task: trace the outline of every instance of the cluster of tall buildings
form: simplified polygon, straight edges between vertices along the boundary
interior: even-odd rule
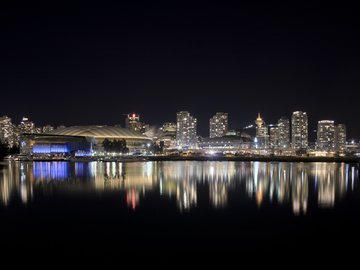
[[[278,121],[277,125],[273,125],[269,126],[269,145],[266,144],[266,140],[262,147],[279,148],[291,148],[297,150],[304,150],[309,148],[309,142],[308,119],[307,113],[302,111],[296,111],[292,113],[291,122],[291,130],[290,127],[290,120],[285,117],[281,117]],[[323,120],[318,122],[317,135],[317,139],[315,145],[315,150],[326,151],[336,151],[343,152],[346,148],[346,126],[343,124],[335,124],[335,122],[331,120]],[[257,125],[257,135],[258,141],[267,138],[267,129],[259,114],[259,118],[255,121]]]
[[[39,127],[35,126],[34,122],[30,121],[27,117],[23,117],[21,122],[17,125],[18,124],[13,123],[11,118],[7,116],[2,116],[4,117],[0,117],[0,142],[9,146],[9,147],[18,146],[20,138],[20,134],[27,133],[45,133],[49,132],[55,128],[50,125],[42,126],[44,127]]]
[[[169,122],[165,123],[158,129],[152,128],[147,124],[140,121],[140,115],[135,113],[127,114],[125,120],[125,124],[126,128],[149,137],[162,148],[179,149],[239,149],[265,150],[267,149],[279,151],[284,151],[288,150],[297,151],[313,149],[312,150],[328,152],[345,152],[347,147],[346,134],[346,126],[343,124],[338,124],[331,120],[323,120],[318,122],[317,135],[316,143],[309,143],[309,126],[307,113],[302,111],[295,111],[290,118],[282,117],[274,124],[267,125],[260,113],[255,120],[255,125],[250,126],[255,132],[251,135],[247,134],[248,130],[235,131],[229,129],[229,122],[228,113],[224,112],[217,112],[214,116],[209,119],[209,138],[204,138],[198,135],[197,130],[198,123],[196,118],[187,111],[179,111],[176,116],[176,123]],[[14,124],[10,117],[4,116],[0,118],[0,141],[9,145],[10,147],[19,145],[20,134],[45,133],[52,131],[55,127],[48,125],[42,127],[34,126],[36,125],[25,116],[19,124]]]
[[[317,138],[314,146],[310,146],[309,141],[309,126],[307,113],[302,111],[294,111],[290,119],[282,116],[277,122],[277,124],[267,125],[259,113],[255,121],[255,126],[256,132],[253,138],[251,149],[291,149],[295,151],[300,150],[307,150],[311,148],[318,151],[325,151],[344,152],[346,148],[346,128],[344,124],[337,124],[333,121],[327,120],[318,121]],[[176,133],[176,146],[183,149],[196,148],[199,144],[199,136],[197,134],[197,119],[186,111],[177,112]],[[209,137],[214,142],[218,142],[217,138],[227,138],[231,135],[237,135],[241,133],[229,130],[228,118],[228,114],[223,112],[217,112],[209,121]]]
[[[335,124],[335,122],[330,120],[324,120],[318,122],[317,138],[317,145],[318,149],[325,151],[344,151],[346,146],[346,126],[343,124]]]

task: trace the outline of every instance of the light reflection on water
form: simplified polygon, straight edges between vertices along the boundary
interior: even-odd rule
[[[130,163],[108,162],[44,162],[22,163],[16,162],[7,164],[0,172],[0,203],[5,206],[9,205],[15,197],[19,197],[24,204],[30,203],[40,193],[51,196],[52,192],[57,191],[73,194],[92,193],[104,193],[116,191],[124,191],[127,206],[135,210],[142,203],[146,203],[145,197],[150,191],[162,197],[169,197],[175,199],[179,211],[189,210],[198,206],[199,193],[204,192],[208,194],[208,201],[214,208],[226,208],[231,202],[231,198],[239,196],[243,199],[252,201],[260,207],[266,203],[274,207],[281,205],[290,205],[294,214],[306,214],[311,204],[323,208],[331,208],[347,194],[357,192],[358,186],[358,169],[355,165],[342,163],[318,163],[222,162],[211,161],[205,162],[187,161],[179,162],[138,162]]]

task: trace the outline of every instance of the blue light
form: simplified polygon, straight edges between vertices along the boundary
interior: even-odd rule
[[[92,155],[92,153],[87,151],[80,151],[80,150],[76,152],[75,155],[77,157],[91,157]]]
[[[69,163],[67,162],[34,162],[33,165],[33,171],[34,179],[37,180],[64,180],[68,179],[70,175],[69,168]]]
[[[68,153],[70,152],[67,146],[68,145],[60,145],[53,144],[49,145],[34,145],[32,151],[33,153],[38,154],[42,154],[59,153]]]

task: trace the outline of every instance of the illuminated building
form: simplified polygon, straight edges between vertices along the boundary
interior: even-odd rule
[[[255,122],[256,126],[256,133],[255,144],[255,148],[267,148],[268,146],[269,137],[268,134],[268,128],[265,123],[263,119],[261,117],[260,112]]]
[[[128,114],[126,118],[125,127],[128,129],[134,129],[132,130],[138,131],[136,130],[135,130],[138,126],[138,125],[140,122],[140,116],[138,114],[132,113],[133,114]]]
[[[290,123],[289,119],[285,118],[286,117],[281,117],[278,121],[278,126],[277,124],[278,130],[278,147],[282,148],[286,148],[290,147]]]
[[[38,134],[43,133],[42,128],[43,127],[36,127],[35,126],[34,131],[33,133],[37,133]]]
[[[165,135],[174,136],[176,137],[176,124],[174,123],[164,123],[162,127],[162,131]]]
[[[204,138],[200,141],[199,142],[199,147],[202,149],[206,150],[223,151],[230,150],[245,149],[249,149],[251,146],[251,138],[247,137],[230,135],[227,135],[222,137],[208,138]]]
[[[222,137],[227,134],[228,128],[228,113],[218,112],[209,120],[210,134],[210,138],[221,137]]]
[[[47,125],[42,128],[42,133],[47,133],[52,131],[53,129],[54,131],[54,127],[50,125]]]
[[[295,149],[306,149],[308,146],[308,121],[307,112],[297,111],[293,113],[292,118],[292,147]]]
[[[196,148],[197,146],[197,119],[190,115],[190,113],[186,111],[182,111],[177,113],[177,128],[176,135],[177,147],[184,148]]]
[[[16,126],[12,124],[11,118],[10,118],[6,116],[2,116],[4,117],[0,117],[0,142],[8,145],[11,147],[17,144],[18,143],[17,136],[17,130]]]
[[[127,129],[143,134],[149,129],[149,125],[143,124],[145,123],[140,122],[140,116],[139,114],[131,113],[133,114],[128,114],[125,121],[125,125],[126,129]]]
[[[336,127],[335,133],[335,137],[336,147],[337,151],[344,152],[345,152],[346,148],[346,126],[343,124],[337,124]]]
[[[350,139],[346,144],[346,152],[347,154],[356,156],[360,157],[360,144],[359,140],[354,139]]]
[[[234,130],[228,130],[225,135],[226,136],[237,136],[242,133]]]
[[[136,132],[122,128],[107,126],[74,126],[65,128],[53,130],[47,134],[32,134],[28,133],[22,134],[20,149],[22,154],[29,154],[27,155],[38,154],[40,155],[45,154],[82,155],[92,155],[94,151],[103,152],[102,144],[105,139],[112,141],[115,140],[125,140],[130,153],[145,153],[152,143],[151,139]]]
[[[279,143],[279,128],[276,126],[271,126],[269,130],[270,140],[269,139],[270,145],[270,147],[274,148],[278,147]]]
[[[176,129],[177,127],[175,123],[164,123],[162,127],[160,129],[160,134],[158,140],[158,144],[163,146],[165,148],[171,148],[176,146]]]
[[[29,133],[22,133],[20,137],[20,153],[24,155],[40,156],[45,155],[77,155],[81,153],[87,155],[91,155],[92,149],[92,142],[90,138],[83,136],[45,135],[43,134]]]
[[[19,126],[19,130],[20,134],[23,133],[35,133],[36,129],[35,128],[35,124],[26,117],[23,117],[21,122]]]
[[[327,120],[323,120],[318,122],[317,137],[317,145],[316,145],[318,150],[327,151],[334,151],[336,147],[335,134],[335,126],[334,121]]]

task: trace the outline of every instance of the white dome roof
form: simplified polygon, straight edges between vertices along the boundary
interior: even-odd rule
[[[72,136],[79,136],[92,137],[100,139],[106,139],[104,138],[115,139],[139,139],[152,140],[145,136],[134,131],[122,128],[111,126],[72,126],[68,127],[56,129],[48,133],[49,134],[57,135]]]

